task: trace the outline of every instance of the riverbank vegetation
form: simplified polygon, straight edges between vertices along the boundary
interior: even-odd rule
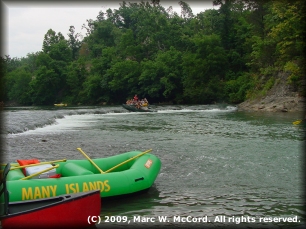
[[[194,15],[187,2],[180,2],[181,14],[176,13],[171,8],[165,9],[159,0],[153,0],[135,3],[121,2],[119,9],[100,11],[95,20],[89,19],[84,26],[87,32],[84,37],[75,31],[74,26],[70,26],[67,38],[50,28],[45,34],[41,51],[29,54],[24,58],[1,57],[2,82],[4,102],[12,101],[21,105],[49,105],[62,102],[70,104],[113,104],[123,103],[135,94],[142,98],[146,97],[151,103],[164,102],[179,104],[207,104],[217,102],[239,103],[251,98],[264,95],[278,80],[279,71],[287,73],[287,85],[304,97],[303,82],[305,75],[305,29],[305,7],[304,0],[281,0],[277,1],[255,0],[214,0],[215,9],[209,9]]]

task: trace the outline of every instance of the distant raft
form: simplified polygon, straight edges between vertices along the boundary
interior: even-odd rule
[[[61,104],[54,104],[54,106],[60,107],[67,106],[67,104],[59,103]]]
[[[155,112],[152,110],[147,106],[140,106],[138,109],[136,105],[132,105],[122,104],[123,108],[124,108],[130,111],[135,112]]]

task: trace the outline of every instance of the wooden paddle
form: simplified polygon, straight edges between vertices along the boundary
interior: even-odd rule
[[[36,173],[30,175],[20,179],[20,180],[24,180],[29,179],[33,177],[48,171],[53,169],[59,167],[59,165],[56,165],[51,167]]]
[[[130,161],[147,153],[153,150],[151,149],[148,150],[143,152],[125,161],[113,167],[106,171],[104,172],[107,173],[115,169],[116,168],[117,168],[122,165],[125,164]]]
[[[98,170],[98,171],[102,174],[106,173],[102,171],[95,163],[95,162],[92,161],[85,153],[86,152],[83,152],[81,148],[77,148],[77,150],[78,150],[92,163]]]

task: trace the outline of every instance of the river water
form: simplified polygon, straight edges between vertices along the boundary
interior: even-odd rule
[[[5,108],[3,115],[5,121],[3,137],[4,161],[15,162],[19,159],[37,158],[42,161],[62,159],[85,159],[76,148],[80,147],[92,158],[106,157],[129,151],[153,149],[152,153],[161,159],[162,167],[153,187],[146,193],[109,202],[102,199],[101,223],[96,225],[97,228],[110,227],[160,226],[179,227],[210,227],[239,226],[251,228],[293,228],[305,224],[304,166],[303,147],[305,140],[302,127],[293,125],[292,122],[302,117],[300,113],[274,113],[240,112],[233,106],[221,104],[222,105],[174,106],[151,106],[157,112],[145,113],[130,113],[120,106],[78,107],[17,107]],[[160,217],[167,217],[164,223]],[[182,221],[204,221],[202,222],[184,222]],[[270,222],[276,220],[281,222]],[[283,222],[290,220],[294,222]],[[105,222],[107,218],[110,222]]]

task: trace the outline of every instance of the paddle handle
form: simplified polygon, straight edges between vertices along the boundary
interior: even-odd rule
[[[124,164],[125,164],[130,161],[147,153],[153,150],[151,149],[148,150],[143,152],[125,161],[113,167],[106,171],[104,172],[107,173],[115,169]]]
[[[54,165],[56,166],[53,166],[44,170],[41,171],[25,177],[20,179],[20,180],[24,180],[29,179],[33,177],[48,171],[53,169],[59,167],[59,165]]]
[[[101,174],[106,173],[102,171],[95,163],[96,162],[94,162],[87,156],[85,152],[83,152],[81,148],[76,148],[92,163],[95,167],[96,167]]]

